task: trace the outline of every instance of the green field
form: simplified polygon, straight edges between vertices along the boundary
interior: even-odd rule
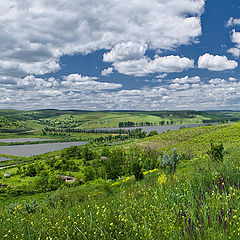
[[[209,122],[230,121],[235,121],[240,120],[240,112],[224,111],[211,111],[207,112],[189,111],[160,111],[156,112],[136,111],[123,111],[95,112],[73,111],[49,110],[27,111],[5,110],[0,110],[0,133],[17,133],[21,134],[28,133],[41,133],[41,130],[47,127],[53,127],[59,129],[65,129],[69,128],[74,129],[92,129],[106,127],[118,127],[120,122],[132,122],[138,125],[148,123],[155,125],[159,125],[163,120],[165,124],[185,124]]]

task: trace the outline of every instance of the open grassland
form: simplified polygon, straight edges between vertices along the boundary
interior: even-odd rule
[[[169,123],[178,124],[189,124],[206,122],[233,121],[240,120],[240,112],[226,111],[211,111],[207,112],[189,111],[157,111],[153,112],[143,111],[113,111],[97,112],[77,111],[71,110],[67,111],[61,110],[49,110],[27,111],[5,110],[0,110],[0,130],[4,132],[10,131],[21,132],[31,131],[36,132],[40,131],[46,127],[67,128],[72,128],[89,129],[107,127],[118,127],[120,122],[132,122],[136,124],[143,123],[160,124],[163,120],[165,124]]]
[[[170,124],[171,120],[172,120],[174,124],[182,124],[201,123],[205,119],[210,119],[196,114],[189,118],[185,118],[180,116],[175,116],[172,114],[162,114],[156,115],[149,112],[92,112],[84,113],[76,115],[65,114],[58,117],[53,117],[45,120],[45,123],[47,123],[51,126],[60,127],[68,126],[73,127],[78,127],[81,129],[90,129],[108,127],[118,127],[120,122],[125,122],[130,121],[139,124],[148,122],[154,125],[159,125],[161,121],[167,122]]]

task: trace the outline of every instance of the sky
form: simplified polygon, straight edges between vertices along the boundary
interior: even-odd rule
[[[20,109],[24,110],[47,109],[112,110],[240,110],[240,2],[235,0],[92,0],[0,0],[0,109]]]

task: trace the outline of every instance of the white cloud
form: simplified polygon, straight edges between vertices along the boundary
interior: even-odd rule
[[[191,83],[199,83],[201,81],[199,76],[191,77],[186,76],[182,78],[176,78],[171,81],[174,83],[182,84]]]
[[[190,87],[190,85],[188,84],[183,84],[173,83],[175,84],[171,84],[169,87],[172,89],[179,90],[185,89],[189,89]]]
[[[157,56],[154,60],[150,61],[149,60],[148,68],[150,71],[151,72],[167,72],[165,73],[174,72],[180,72],[186,69],[193,68],[194,66],[194,61],[188,58],[184,57],[174,56],[173,55],[169,56],[161,57]]]
[[[67,76],[62,77],[67,81],[72,82],[85,82],[95,80],[99,78],[95,77],[83,76],[80,74],[71,74]]]
[[[24,81],[36,82],[37,87],[30,83],[30,86],[24,87],[12,84],[12,88],[8,85],[4,87],[0,86],[1,95],[0,98],[0,107],[4,108],[7,106],[15,108],[30,109],[48,108],[97,110],[101,109],[144,110],[168,110],[173,109],[177,110],[186,109],[206,110],[213,109],[232,109],[238,110],[240,107],[240,82],[227,79],[216,78],[205,82],[201,80],[194,83],[193,82],[181,81],[175,83],[166,81],[155,87],[145,87],[138,89],[129,90],[116,88],[114,91],[108,91],[96,80],[86,80],[86,77],[75,75],[75,78],[83,80],[76,83],[72,75],[69,79],[73,82],[71,86],[60,85],[59,87],[49,86],[45,84],[37,84],[43,81],[49,82],[49,79],[40,79],[29,76]],[[188,76],[179,79],[190,79]],[[59,84],[61,80],[55,79]],[[16,92],[16,87],[19,88]],[[94,84],[96,87],[94,91]],[[87,82],[91,82],[89,85]]]
[[[148,69],[147,68],[149,61],[149,59],[145,57],[143,58],[138,60],[134,60],[118,62],[113,63],[114,68],[120,73],[128,75],[140,76],[144,76],[150,73]]]
[[[233,43],[236,43],[240,48],[240,32],[236,32],[235,29],[232,31],[232,34],[231,39]]]
[[[233,56],[238,58],[240,55],[240,49],[236,48],[230,48],[229,50],[228,48],[228,53],[231,53]]]
[[[106,62],[115,62],[131,60],[136,60],[140,59],[144,56],[146,51],[148,47],[147,44],[141,44],[133,42],[128,42],[126,43],[122,43],[115,45],[113,49],[109,52],[104,54],[103,57],[103,61]]]
[[[235,47],[233,48],[228,49],[228,52],[232,54],[234,57],[238,58],[240,55],[240,32],[236,32],[236,31],[234,28],[231,35],[231,40],[235,45]]]
[[[34,87],[38,88],[45,87],[59,87],[60,85],[59,81],[58,81],[54,78],[50,78],[47,80],[40,78],[36,78],[35,76],[31,75],[22,79],[18,79],[17,84],[18,86],[23,87]]]
[[[168,76],[167,75],[166,73],[163,74],[157,75],[156,78],[158,79],[162,79]]]
[[[113,73],[113,69],[114,68],[110,67],[109,68],[102,70],[101,74],[102,76],[106,76],[112,74]]]
[[[96,77],[92,77],[84,76],[77,74],[71,74],[69,75],[64,77],[65,80],[61,82],[61,86],[65,87],[69,89],[85,91],[95,91],[108,90],[112,90],[117,89],[122,87],[122,85],[120,84],[105,82],[96,81],[97,78]]]
[[[238,65],[238,63],[236,61],[232,60],[228,60],[226,56],[212,55],[211,55],[207,53],[202,56],[199,57],[198,62],[198,67],[200,68],[207,69],[213,71],[217,71],[230,70],[235,69]]]
[[[150,0],[147,2],[144,0],[133,1],[121,0],[71,0],[67,1],[51,0],[38,0],[34,1],[26,0],[17,1],[19,0],[6,1],[0,0],[0,73],[3,75],[12,75],[18,77],[26,76],[26,74],[43,74],[59,70],[60,67],[59,62],[61,56],[66,55],[71,55],[77,53],[89,53],[96,50],[103,49],[115,49],[123,43],[130,45],[126,49],[119,52],[119,56],[114,57],[133,57],[144,52],[146,44],[152,49],[171,49],[180,45],[193,43],[201,33],[201,22],[200,18],[204,8],[205,0],[170,0],[166,1]],[[134,50],[135,46],[130,46],[131,43],[141,44],[142,48],[137,52],[138,47]],[[125,50],[130,54],[125,56]]]
[[[230,77],[229,76],[229,81],[236,81],[236,78]]]
[[[228,21],[226,25],[226,27],[235,26],[236,25],[240,25],[240,19],[235,18],[235,20],[232,16]]]
[[[188,58],[184,57],[175,56],[171,55],[172,56],[163,56],[165,57],[156,56],[153,60],[147,57],[137,60],[125,61],[119,62],[115,62],[113,65],[115,69],[119,72],[127,75],[142,76],[152,73],[161,73],[180,72],[187,69],[195,67],[194,66],[194,61]]]
[[[208,82],[215,85],[221,84],[226,82],[225,81],[224,79],[217,78],[213,78],[215,79],[212,79]]]

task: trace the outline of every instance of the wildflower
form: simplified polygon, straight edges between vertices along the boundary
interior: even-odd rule
[[[159,185],[166,183],[167,178],[165,174],[162,174],[162,175],[158,177],[158,184],[161,184]]]

